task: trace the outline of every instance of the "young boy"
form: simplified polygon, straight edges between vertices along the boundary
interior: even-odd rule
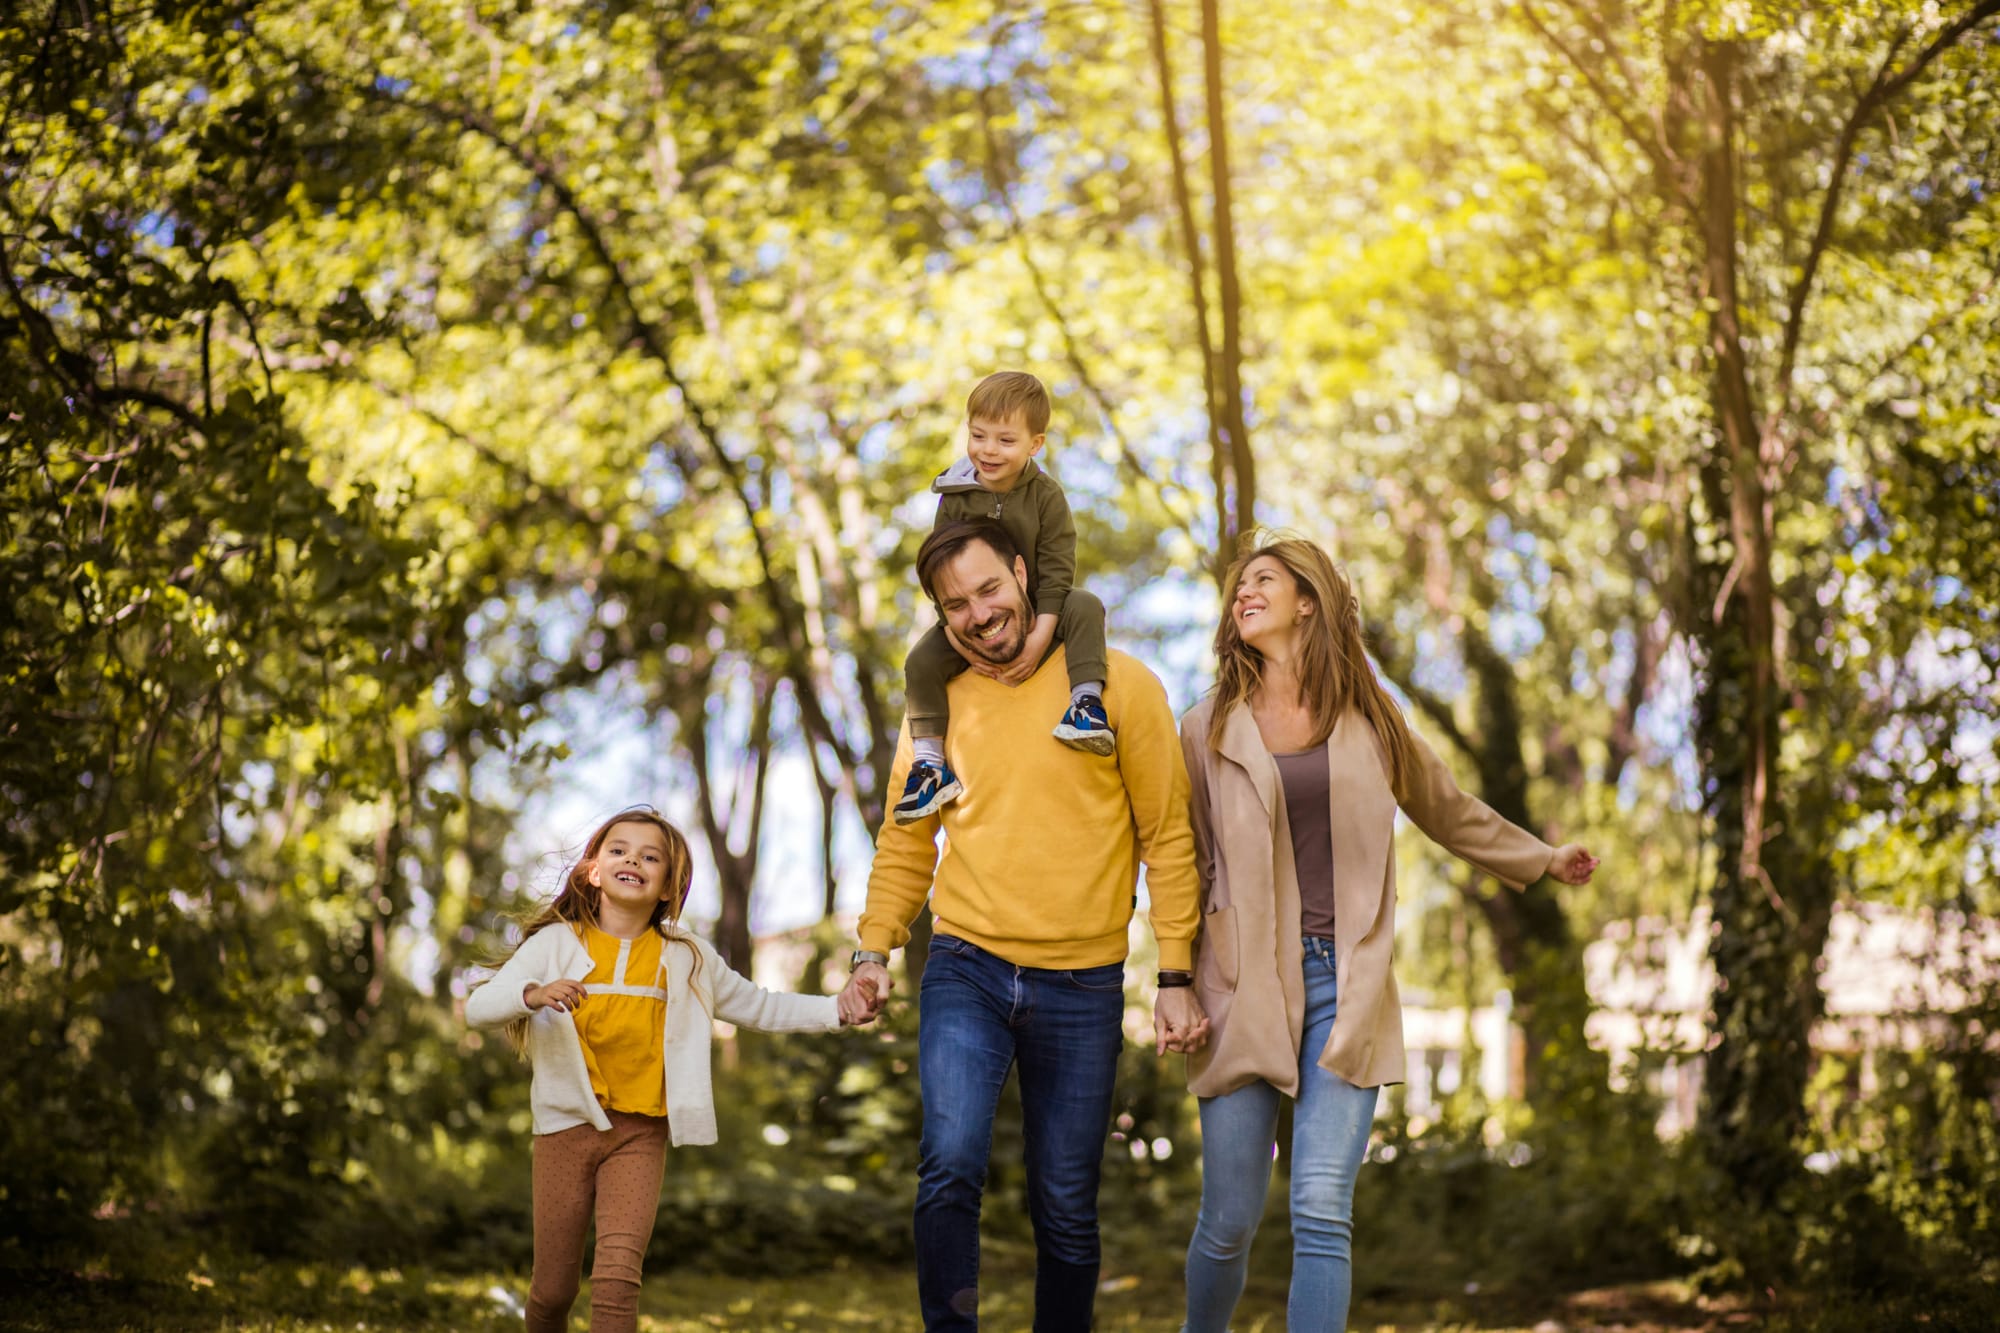
[[[1065,646],[1072,702],[1054,729],[1054,738],[1071,747],[1108,757],[1116,746],[1101,697],[1108,667],[1104,609],[1097,597],[1075,586],[1075,532],[1070,510],[1057,482],[1033,461],[1043,448],[1051,408],[1047,391],[1035,375],[1007,370],[987,376],[973,390],[967,402],[968,455],[939,476],[931,488],[941,496],[934,525],[972,518],[995,518],[1012,534],[1028,562],[1028,592],[1035,615],[1020,659],[1032,672],[1058,640]],[[915,754],[904,793],[892,812],[898,824],[925,818],[960,794],[962,787],[945,760],[944,745],[949,710],[946,687],[967,666],[939,624],[928,631],[910,651],[905,664],[907,713]]]

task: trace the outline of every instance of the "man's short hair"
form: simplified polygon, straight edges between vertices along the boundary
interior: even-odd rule
[[[1000,371],[986,376],[972,391],[967,402],[967,418],[1001,422],[1020,414],[1030,435],[1044,435],[1051,415],[1051,402],[1046,388],[1036,376],[1022,371]]]
[[[935,581],[939,572],[968,546],[975,543],[985,543],[1010,570],[1021,553],[1015,539],[1000,522],[986,518],[949,521],[935,529],[922,544],[916,558],[916,567],[920,585],[926,597],[936,603]]]

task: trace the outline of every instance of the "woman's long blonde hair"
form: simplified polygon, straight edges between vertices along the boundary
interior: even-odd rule
[[[566,870],[558,895],[522,921],[522,943],[542,930],[562,922],[580,935],[585,927],[598,926],[602,890],[590,882],[590,872],[611,829],[623,823],[647,824],[661,832],[666,848],[666,882],[672,891],[657,902],[648,918],[648,928],[674,940],[693,874],[693,860],[685,835],[651,807],[639,807],[619,812],[600,825],[588,840],[579,858]],[[524,1050],[528,1020],[523,1017],[506,1025],[505,1032],[517,1050]],[[680,941],[694,952],[696,973],[701,965],[700,951],[682,937]]]
[[[1261,544],[1247,547],[1230,566],[1224,581],[1225,602],[1214,643],[1218,666],[1207,739],[1210,750],[1218,750],[1229,714],[1237,704],[1248,702],[1262,685],[1265,658],[1241,639],[1233,614],[1234,596],[1248,566],[1259,557],[1272,557],[1291,574],[1301,595],[1313,603],[1315,613],[1302,622],[1296,674],[1300,692],[1312,718],[1314,747],[1324,743],[1345,711],[1358,710],[1380,739],[1389,763],[1391,788],[1400,798],[1416,766],[1415,745],[1402,712],[1376,676],[1367,657],[1359,603],[1347,578],[1316,543],[1288,535],[1266,535]]]

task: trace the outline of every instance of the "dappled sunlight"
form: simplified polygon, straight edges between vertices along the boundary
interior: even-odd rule
[[[845,985],[903,721],[906,653],[937,617],[912,569],[982,375],[1024,368],[1049,386],[1045,465],[1074,517],[1075,584],[1105,602],[1110,644],[1159,677],[1177,715],[1213,684],[1222,571],[1240,539],[1283,528],[1323,545],[1354,584],[1354,679],[1371,672],[1481,810],[1601,860],[1595,876],[1510,890],[1400,818],[1381,913],[1348,939],[1392,943],[1408,1068],[1381,1100],[1355,1202],[1356,1329],[1862,1329],[1867,1317],[1994,1323],[2000,1265],[2000,331],[1996,0],[1701,5],[1585,0],[1076,4],[735,0],[690,5],[25,0],[0,17],[0,685],[0,1004],[15,1026],[0,1083],[0,1277],[26,1291],[26,1327],[517,1328],[533,1251],[531,1071],[501,1030],[469,1031],[465,1009],[611,811],[655,806],[694,843],[686,923],[760,986],[822,995]],[[645,1329],[914,1328],[919,972],[909,949],[874,1027],[776,1036],[712,1024],[716,1143],[669,1151],[641,1304]],[[1102,1154],[1100,1328],[1173,1327],[1201,1182],[1202,1140],[1184,1058],[1154,1054],[1159,949],[1145,892],[1133,896],[1116,1087]],[[1001,1093],[986,1200],[989,1326],[1027,1327],[1032,1280],[1024,1115],[1015,1085]],[[1289,1110],[1240,1330],[1284,1323]],[[1090,835],[1051,818],[984,894],[1031,914]],[[1177,781],[1172,746],[1116,770],[1127,793]]]

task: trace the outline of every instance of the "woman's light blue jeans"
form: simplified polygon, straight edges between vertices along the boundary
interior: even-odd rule
[[[1290,1159],[1290,1203],[1294,1247],[1288,1310],[1289,1333],[1345,1329],[1351,1291],[1352,1202],[1357,1171],[1364,1157],[1379,1089],[1359,1088],[1317,1065],[1333,1024],[1337,996],[1333,942],[1307,936],[1304,955],[1306,1013],[1299,1057],[1300,1076]],[[1202,1193],[1199,1215],[1187,1257],[1187,1333],[1225,1333],[1245,1283],[1250,1247],[1262,1215],[1274,1158],[1275,1137],[1282,1093],[1261,1079],[1229,1094],[1199,1100],[1203,1136]]]

